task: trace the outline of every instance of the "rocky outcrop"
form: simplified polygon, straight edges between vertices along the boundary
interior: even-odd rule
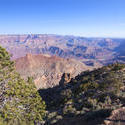
[[[28,54],[24,57],[22,57],[16,60],[15,59],[16,65],[16,69],[21,75],[24,79],[27,79],[27,77],[33,77],[34,79],[35,84],[37,88],[37,89],[42,88],[47,88],[52,87],[58,85],[60,80],[61,80],[63,74],[63,77],[61,85],[63,82],[64,84],[69,81],[71,77],[73,77],[77,75],[82,71],[89,70],[93,69],[92,68],[91,66],[88,66],[81,62],[74,59],[67,59],[56,57],[57,56],[41,55],[42,54],[36,55]]]
[[[125,107],[121,107],[123,108],[115,109],[117,110],[112,111],[111,115],[107,118],[106,118],[105,122],[104,120],[105,125],[125,125]]]
[[[62,76],[62,77],[59,83],[60,86],[65,86],[69,81],[70,83],[71,78],[71,74],[69,73],[64,73]]]

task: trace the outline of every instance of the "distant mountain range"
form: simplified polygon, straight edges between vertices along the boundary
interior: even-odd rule
[[[5,48],[6,48],[8,52],[12,54],[12,59],[15,60],[16,64],[16,68],[17,70],[25,80],[29,76],[34,78],[35,86],[36,84],[37,89],[42,88],[46,88],[53,87],[57,85],[58,85],[63,73],[70,73],[72,78],[73,77],[77,75],[82,71],[88,70],[92,70],[93,68],[97,68],[102,66],[105,65],[116,62],[125,63],[125,39],[121,39],[101,38],[90,38],[78,37],[70,36],[50,35],[0,35],[0,45]]]
[[[116,61],[118,61],[124,63],[125,61],[125,52],[124,48],[125,44],[125,39],[97,38],[92,38],[78,37],[70,36],[50,35],[0,35],[0,45],[7,49],[13,56],[12,58],[14,59],[19,58],[24,56],[28,53],[35,54],[45,54],[54,55],[65,58],[73,58],[92,66],[93,65],[98,64],[103,65],[115,62]]]

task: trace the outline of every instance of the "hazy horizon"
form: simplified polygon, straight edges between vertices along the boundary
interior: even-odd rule
[[[109,38],[114,39],[125,39],[125,37],[114,37],[106,36],[108,37],[104,36],[106,37],[101,36],[103,37],[99,36],[95,37],[97,36],[85,36],[75,35],[71,35],[57,34],[46,34],[38,33],[40,34],[36,33],[30,33],[18,34],[14,33],[12,34],[0,34],[0,36],[8,36],[6,35],[10,36],[19,35],[19,36],[24,35],[51,35],[60,36],[64,37],[62,36],[66,37],[65,36],[73,37],[77,37],[90,38],[107,38],[111,39]]]

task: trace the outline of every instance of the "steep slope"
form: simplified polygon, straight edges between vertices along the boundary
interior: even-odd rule
[[[69,75],[70,74],[64,74],[60,83],[60,85],[53,88],[39,90],[39,91],[41,95],[45,100],[47,105],[47,110],[49,110],[50,114],[49,116],[48,114],[48,123],[50,122],[51,124],[56,123],[56,125],[61,125],[65,124],[72,125],[73,123],[76,125],[81,125],[84,123],[87,125],[91,125],[104,124],[104,119],[108,118],[113,109],[118,109],[125,106],[124,101],[125,103],[125,65],[123,64],[116,64],[118,63],[111,65],[107,66],[91,71],[87,71],[83,72],[77,76],[66,83],[66,80]],[[124,119],[125,114],[120,114],[120,116],[124,115],[123,117]],[[118,119],[117,118],[118,122],[123,122]],[[115,116],[112,118],[115,120]]]
[[[93,68],[88,66],[80,62],[73,59],[65,59],[54,56],[44,55],[40,55],[42,54],[36,55],[28,54],[24,57],[22,57],[16,60],[16,67],[17,71],[21,74],[22,77],[26,79],[28,77],[33,77],[34,79],[35,84],[37,88],[45,88],[52,87],[58,85],[63,73],[71,73],[71,77],[73,77],[75,76],[82,71],[88,70]]]

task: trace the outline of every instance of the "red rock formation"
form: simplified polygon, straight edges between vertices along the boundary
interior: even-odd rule
[[[38,89],[41,88],[45,88],[52,87],[59,84],[59,82],[61,79],[63,73],[70,73],[72,77],[73,77],[82,71],[87,70],[92,68],[90,67],[89,67],[82,63],[73,59],[65,59],[54,56],[42,55],[34,55],[28,54],[24,57],[22,57],[16,60],[16,67],[17,71],[21,74],[22,77],[26,79],[29,76],[33,76],[35,84]]]

